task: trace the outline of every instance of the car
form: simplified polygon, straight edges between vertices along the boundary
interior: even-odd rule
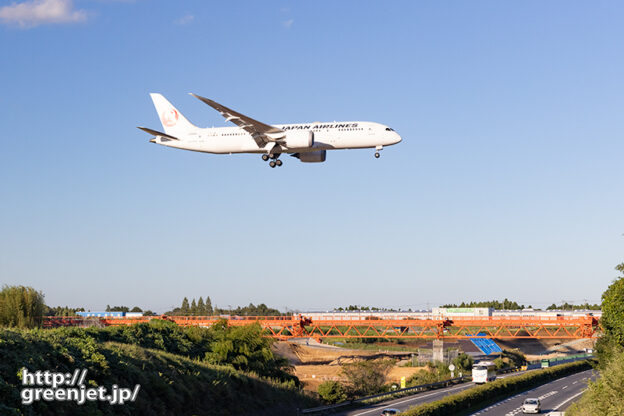
[[[522,413],[541,413],[541,403],[539,399],[537,398],[527,398],[524,402],[522,406]]]
[[[390,416],[397,415],[401,412],[397,409],[393,408],[387,408],[383,410],[382,411],[381,416]]]

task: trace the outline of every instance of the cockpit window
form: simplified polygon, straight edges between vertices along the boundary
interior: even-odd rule
[[[395,131],[391,128],[388,127],[384,130],[389,131]]]

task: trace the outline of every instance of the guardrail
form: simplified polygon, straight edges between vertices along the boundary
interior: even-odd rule
[[[302,414],[310,414],[335,409],[349,405],[387,396],[399,395],[411,391],[425,391],[442,386],[447,386],[460,383],[471,379],[471,376],[463,376],[438,382],[415,386],[410,387],[377,394],[347,401],[332,405],[321,406],[313,408],[304,409],[299,412]]]

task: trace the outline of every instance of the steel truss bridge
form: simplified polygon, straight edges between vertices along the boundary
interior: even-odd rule
[[[201,326],[208,327],[218,322],[226,322],[228,326],[260,325],[266,336],[282,340],[304,337],[320,339],[327,338],[448,339],[491,338],[502,339],[580,339],[597,337],[599,328],[598,319],[590,315],[578,317],[455,317],[448,319],[377,318],[373,316],[347,318],[329,316],[313,320],[300,315],[296,316],[177,316],[84,318],[80,317],[44,317],[44,327],[101,325],[99,326],[117,326],[144,323],[154,319],[171,321],[181,326]]]

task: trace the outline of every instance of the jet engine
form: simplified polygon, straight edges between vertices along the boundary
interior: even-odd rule
[[[311,148],[314,144],[314,135],[313,131],[307,130],[298,130],[294,131],[288,131],[285,139],[284,143],[286,147],[291,149],[302,148]]]
[[[308,163],[318,163],[326,161],[326,150],[320,150],[318,151],[298,153],[293,154],[292,156],[298,158],[301,162]]]

